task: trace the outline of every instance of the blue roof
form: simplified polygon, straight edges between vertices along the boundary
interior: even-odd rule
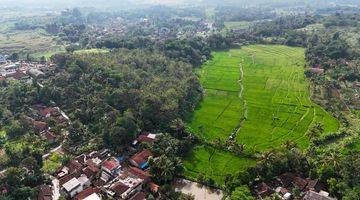
[[[144,162],[146,163],[142,163],[140,166],[141,169],[145,169],[149,166],[148,163],[149,162]]]
[[[120,156],[118,157],[117,158],[117,159],[119,162],[124,161],[125,157],[124,156]]]
[[[6,58],[2,55],[0,55],[0,61],[6,61]]]

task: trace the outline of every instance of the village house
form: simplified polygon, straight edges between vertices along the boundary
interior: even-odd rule
[[[73,178],[67,182],[64,184],[63,184],[61,192],[62,192],[62,195],[72,198],[77,194],[83,191],[83,188],[80,181],[76,178]]]
[[[47,130],[43,132],[42,135],[50,144],[52,144],[56,143],[57,139],[57,138],[54,133],[48,130]]]
[[[264,198],[264,197],[272,195],[274,192],[266,183],[262,182],[257,184],[256,184],[253,189],[254,192],[253,192],[256,196]]]
[[[96,200],[102,199],[104,195],[117,199],[131,199],[135,200],[140,199],[144,199],[147,195],[143,188],[145,184],[149,187],[153,194],[157,194],[159,186],[151,181],[151,175],[148,170],[143,170],[140,168],[131,166],[127,167],[122,167],[119,160],[124,161],[126,156],[111,157],[109,150],[104,150],[99,152],[95,151],[77,156],[66,165],[58,170],[54,175],[59,179],[59,183],[61,190],[61,194],[66,197],[75,199]],[[144,166],[144,165],[151,154],[147,149],[133,156],[134,161],[138,162],[139,166]]]
[[[45,77],[45,73],[44,73],[41,71],[37,69],[32,68],[28,70],[27,73],[28,75],[29,73],[29,76],[35,79],[43,78]]]
[[[34,130],[38,133],[40,133],[48,129],[49,128],[47,123],[46,122],[38,121],[34,121],[33,124]]]
[[[91,187],[89,188],[88,188],[84,190],[75,196],[75,200],[100,200],[102,199],[100,195],[99,196],[100,190],[99,188],[95,188]]]
[[[137,139],[133,141],[134,142],[131,144],[136,145],[139,143],[149,143],[154,141],[155,139],[156,141],[156,134],[148,133],[144,133],[140,135],[139,135]]]
[[[111,159],[105,160],[102,164],[102,165],[101,169],[111,175],[116,175],[120,167],[121,167],[118,161],[114,158],[109,158]]]
[[[116,198],[125,199],[126,199],[130,197],[136,193],[142,190],[142,186],[144,182],[144,179],[139,178],[136,174],[132,173],[132,171],[128,169],[125,169],[119,173],[118,180],[118,181],[111,185],[110,190],[110,191],[106,192],[111,196]]]
[[[148,164],[148,160],[151,155],[152,157],[152,153],[148,150],[143,150],[143,151],[137,154],[136,154],[130,158],[130,163],[136,167],[140,168],[141,169],[145,169],[149,166]]]
[[[319,180],[313,180],[309,178],[304,179],[297,175],[292,173],[285,173],[276,178],[275,178],[269,182],[270,186],[266,183],[262,182],[255,184],[252,188],[253,194],[260,198],[264,198],[268,196],[272,196],[274,193],[278,197],[285,200],[293,199],[293,194],[290,193],[289,190],[295,188],[300,192],[300,196],[305,198],[303,200],[333,200],[327,192],[323,191],[324,187]],[[272,187],[276,188],[274,191]]]

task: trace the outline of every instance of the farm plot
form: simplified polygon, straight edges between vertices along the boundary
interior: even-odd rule
[[[189,127],[203,140],[211,141],[217,138],[227,140],[232,132],[236,131],[236,139],[239,143],[244,144],[246,153],[262,152],[268,149],[279,146],[288,140],[296,142],[301,148],[305,148],[309,143],[306,133],[314,123],[319,122],[324,125],[324,134],[336,131],[339,127],[339,122],[319,106],[310,101],[309,84],[304,75],[304,49],[284,46],[276,46],[254,45],[244,47],[239,50],[231,50],[227,52],[217,52],[213,54],[213,59],[205,64],[198,72],[202,84],[205,89],[206,94],[199,108],[195,111],[192,119],[189,123]],[[223,183],[217,173],[225,174],[237,172],[252,165],[255,161],[245,158],[240,158],[227,152],[217,151],[224,159],[216,161],[208,158],[213,150],[202,146],[197,148],[186,157],[184,161],[187,175],[191,178],[197,178],[196,174],[200,172],[213,179],[219,184]],[[233,164],[226,164],[226,168],[217,166],[227,162],[227,160],[235,160]]]
[[[183,163],[186,169],[185,174],[188,177],[195,179],[197,178],[199,174],[203,174],[205,177],[213,179],[218,185],[223,185],[227,174],[234,174],[238,172],[247,169],[245,168],[255,164],[255,161],[250,159],[237,157],[228,152],[217,150],[211,147],[201,145],[197,147],[188,155],[188,159]]]
[[[198,110],[194,113],[193,118],[189,126],[204,139],[211,140],[218,138],[224,139],[228,137],[232,131],[240,122],[242,114],[242,105],[241,100],[239,97],[239,92],[240,88],[238,82],[240,74],[239,69],[240,58],[231,56],[231,53],[227,52],[214,53],[214,58],[203,66],[198,72],[202,85],[205,89],[205,97]]]
[[[246,100],[248,113],[245,122],[238,132],[237,137],[238,142],[242,143],[253,150],[258,151],[262,151],[272,147],[281,145],[286,140],[296,141],[300,147],[306,147],[309,141],[305,134],[311,125],[316,122],[324,124],[325,134],[337,130],[339,125],[338,121],[326,112],[319,106],[311,102],[307,81],[304,75],[304,50],[300,48],[294,48],[283,46],[262,46],[258,45],[245,47],[235,55],[243,58],[244,66],[244,100]]]

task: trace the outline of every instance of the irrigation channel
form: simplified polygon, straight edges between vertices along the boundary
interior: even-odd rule
[[[234,129],[232,133],[229,137],[229,140],[233,140],[236,141],[236,137],[238,132],[245,122],[247,118],[248,109],[246,100],[243,97],[244,89],[243,79],[244,81],[244,60],[243,58],[239,65],[240,76],[239,77],[238,83],[240,87],[239,95],[238,96],[242,103],[243,111],[243,116],[241,117],[239,125],[236,127]]]

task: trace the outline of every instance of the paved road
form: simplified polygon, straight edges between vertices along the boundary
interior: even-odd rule
[[[43,155],[42,157],[43,159],[47,159],[50,155],[52,153],[57,152],[61,152],[62,151],[62,147],[63,143],[60,144],[60,145],[50,150],[49,153]]]
[[[52,181],[53,188],[53,192],[52,199],[54,200],[58,200],[60,197],[60,191],[59,180],[57,178],[53,177],[51,177]]]

